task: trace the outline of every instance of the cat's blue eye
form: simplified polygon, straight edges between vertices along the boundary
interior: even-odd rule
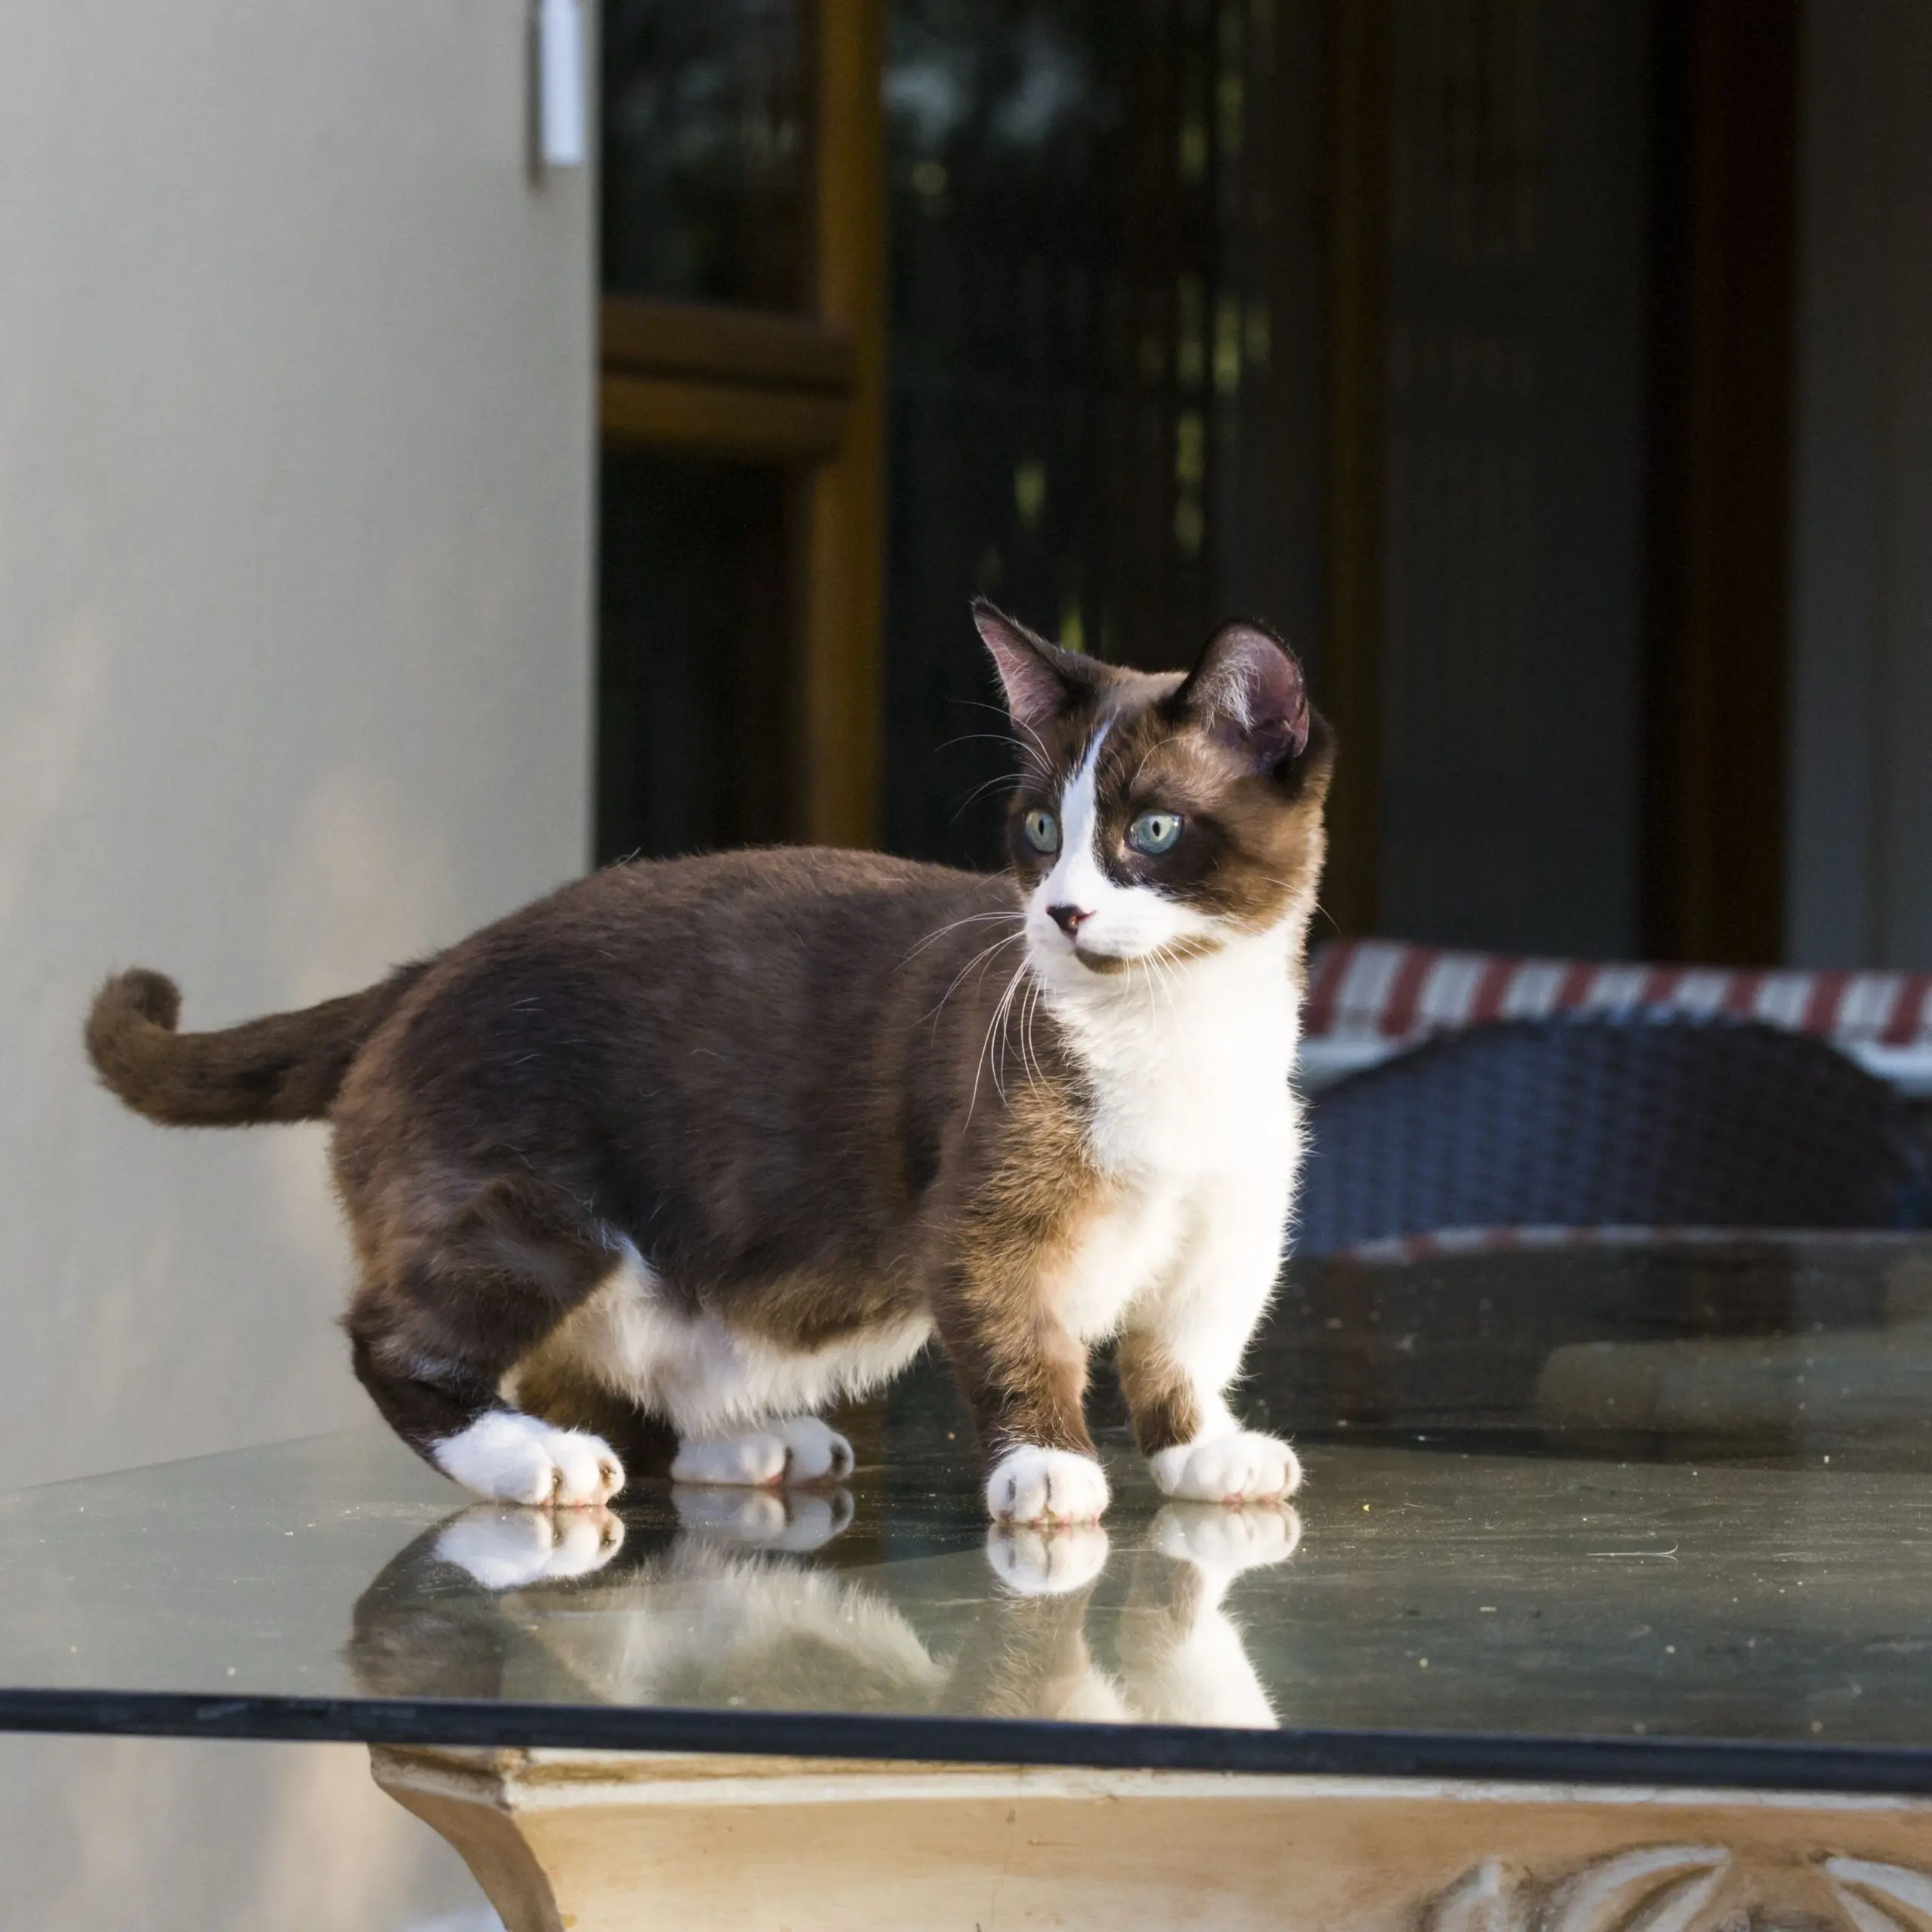
[[[1060,828],[1055,814],[1044,809],[1036,808],[1027,813],[1023,821],[1023,831],[1027,843],[1035,851],[1047,856],[1057,851],[1060,844]]]
[[[1156,811],[1144,813],[1137,817],[1129,827],[1126,841],[1133,849],[1146,856],[1159,856],[1172,850],[1179,839],[1183,827],[1182,818],[1175,813]]]

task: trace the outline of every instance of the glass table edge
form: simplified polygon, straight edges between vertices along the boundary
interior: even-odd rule
[[[0,1688],[0,1731],[452,1748],[572,1749],[1018,1767],[1045,1767],[1245,1775],[1628,1786],[1932,1798],[1932,1747],[1700,1738],[1343,1729],[1246,1729],[1184,1725],[1078,1724],[1046,1720],[530,1703],[513,1709],[486,1700],[285,1697],[168,1692]]]

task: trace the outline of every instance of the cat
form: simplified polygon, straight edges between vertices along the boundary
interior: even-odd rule
[[[756,1484],[837,1479],[853,1453],[818,1411],[883,1384],[937,1336],[973,1411],[991,1517],[1021,1523],[1097,1521],[1109,1492],[1082,1413],[1091,1349],[1112,1337],[1137,1446],[1168,1497],[1235,1503],[1285,1497],[1301,1475],[1289,1444],[1243,1429],[1226,1398],[1279,1271],[1302,1146],[1292,1068],[1334,741],[1287,647],[1259,624],[1223,625],[1188,672],[1145,673],[1060,649],[982,601],[973,615],[1000,680],[1018,749],[1004,872],[983,875],[858,851],[779,848],[613,865],[355,994],[209,1034],[180,1034],[175,985],[141,968],[111,978],[93,1003],[85,1043],[103,1083],[157,1121],[200,1125],[325,1118],[360,1276],[346,1320],[355,1371],[382,1415],[427,1460],[482,1497],[530,1505],[601,1505],[640,1462],[690,1484]]]

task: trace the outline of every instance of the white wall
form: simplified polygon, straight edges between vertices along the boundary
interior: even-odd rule
[[[189,1024],[214,1024],[352,988],[580,869],[587,844],[593,225],[586,181],[525,176],[525,0],[15,0],[0,14],[0,1487],[358,1423],[368,1416],[334,1327],[347,1265],[313,1129],[171,1135],[129,1116],[91,1085],[78,1044],[88,995],[109,968],[141,961],[181,980]],[[438,1847],[371,1789],[355,1753],[0,1741],[0,1852],[11,1919],[70,1927],[249,1923],[253,1878],[222,1906],[208,1832],[411,1861],[451,1882]],[[285,1885],[277,1928],[390,1923],[368,1898],[338,1911]],[[45,1820],[92,1812],[83,1867]]]
[[[367,1752],[358,1746],[51,1737],[0,1740],[0,1922],[17,1932],[500,1932],[500,1925],[455,1852],[373,1785]]]
[[[1807,0],[1802,55],[1792,777],[1787,948],[1795,963],[1932,968],[1932,8],[1918,0]]]

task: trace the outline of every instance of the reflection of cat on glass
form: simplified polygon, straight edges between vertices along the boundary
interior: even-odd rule
[[[358,1683],[368,1694],[874,1712],[1274,1727],[1278,1719],[1223,1601],[1237,1576],[1291,1555],[1300,1531],[1293,1510],[1169,1503],[1155,1515],[1141,1545],[1110,1567],[1109,1536],[1098,1526],[994,1528],[983,1559],[970,1553],[903,1562],[858,1575],[803,1561],[850,1522],[848,1495],[746,1496],[681,1488],[675,1531],[632,1531],[603,1510],[542,1515],[477,1506],[421,1537],[386,1568],[358,1602],[351,1655]]]

